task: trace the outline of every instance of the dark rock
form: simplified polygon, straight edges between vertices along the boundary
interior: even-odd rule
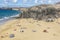
[[[20,32],[24,32],[24,30],[20,30]]]
[[[10,34],[9,36],[10,38],[14,38],[16,36],[14,34]]]
[[[44,30],[42,31],[47,33],[49,31],[46,30]]]
[[[4,36],[1,36],[1,38],[4,38]]]

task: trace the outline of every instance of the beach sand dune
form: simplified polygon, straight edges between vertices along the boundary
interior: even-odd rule
[[[0,30],[0,40],[60,40],[60,20],[59,22],[60,19],[57,19],[53,22],[52,22],[38,21],[30,18],[28,19],[21,19],[11,20],[5,23],[4,25],[0,26],[1,27]]]

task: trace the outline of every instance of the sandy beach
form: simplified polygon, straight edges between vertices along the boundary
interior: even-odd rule
[[[30,18],[31,19],[21,19],[11,20],[5,23],[4,25],[0,26],[0,40],[60,40],[60,20],[59,22],[60,19],[55,20],[54,22],[50,22],[40,21],[34,20]],[[13,34],[13,36],[10,35]]]

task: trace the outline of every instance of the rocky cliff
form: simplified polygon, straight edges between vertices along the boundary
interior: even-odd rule
[[[59,7],[55,5],[47,5],[43,4],[45,5],[40,5],[34,6],[27,8],[20,8],[21,14],[19,15],[21,19],[22,18],[32,18],[38,20],[44,20],[48,22],[50,21],[51,22],[55,21],[53,20],[59,18],[60,16],[60,12],[59,14],[60,10],[60,7]]]

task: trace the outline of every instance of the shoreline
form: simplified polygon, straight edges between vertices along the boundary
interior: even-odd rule
[[[5,17],[0,19],[0,25],[2,25],[6,23],[8,21],[16,19],[17,18],[14,18],[19,16],[19,14],[15,15],[9,17]]]

